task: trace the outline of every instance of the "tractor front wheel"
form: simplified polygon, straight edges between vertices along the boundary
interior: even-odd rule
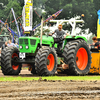
[[[43,76],[49,76],[54,75],[57,69],[57,56],[55,51],[54,48],[46,47],[42,48],[37,52],[37,54],[35,60],[35,68],[38,75]]]
[[[19,58],[19,50],[16,47],[8,47],[2,51],[1,57],[2,58],[1,61],[2,63],[1,63],[1,68],[4,75],[18,75],[20,73],[22,65],[21,64],[18,64],[14,61],[17,60]],[[4,53],[5,53],[5,56]],[[5,51],[6,50],[6,51]],[[4,55],[4,56],[3,55]],[[2,56],[3,56],[3,57]]]

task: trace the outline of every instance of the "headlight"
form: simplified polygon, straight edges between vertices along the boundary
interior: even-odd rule
[[[20,50],[21,49],[24,47],[20,46]]]
[[[26,49],[30,48],[28,47],[30,46],[26,46]]]

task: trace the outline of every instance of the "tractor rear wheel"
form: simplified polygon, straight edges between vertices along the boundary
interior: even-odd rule
[[[41,48],[37,53],[35,60],[35,68],[38,75],[43,76],[49,76],[54,75],[57,69],[57,56],[55,51],[54,48],[48,47],[43,47],[45,48]]]
[[[81,39],[79,40],[75,40],[67,43],[65,47],[63,52],[64,62],[69,65],[69,69],[65,70],[66,74],[71,75],[84,75],[88,74],[89,71],[91,66],[91,55],[89,47],[85,41]]]
[[[22,65],[20,64],[18,64],[14,62],[13,61],[17,59],[18,57],[19,59],[19,50],[15,47],[8,47],[2,51],[2,55],[0,56],[3,56],[4,52],[5,54],[5,56],[3,57],[0,58],[2,58],[1,61],[1,69],[4,75],[18,75],[20,73]],[[5,51],[5,50],[6,50],[7,51]]]

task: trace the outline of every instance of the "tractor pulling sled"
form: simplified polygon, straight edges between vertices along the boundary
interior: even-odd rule
[[[43,23],[43,18],[41,21],[41,30],[40,37],[29,36],[32,30],[32,22],[33,21],[29,22],[32,18],[32,14],[29,15],[31,16],[27,16],[27,14],[25,13],[30,13],[28,12],[30,11],[24,13],[23,18],[27,18],[27,19],[24,19],[24,33],[28,35],[28,36],[23,37],[19,37],[19,49],[15,47],[7,47],[1,51],[1,69],[3,74],[6,75],[17,75],[20,73],[22,66],[22,64],[29,64],[30,66],[29,68],[32,74],[37,74],[41,76],[49,76],[54,75],[57,70],[61,70],[60,71],[65,73],[68,75],[84,75],[88,74],[89,71],[91,66],[91,55],[89,47],[87,44],[87,41],[85,37],[79,36],[75,36],[75,27],[76,23],[80,23],[84,21],[80,20],[51,20],[51,22],[57,22],[57,24],[62,24],[63,22],[67,22],[71,24],[72,28],[72,34],[71,36],[67,36],[64,40],[62,37],[58,39],[47,35],[42,35]],[[32,1],[30,0],[26,1],[27,7],[33,8],[32,7]],[[60,66],[60,67],[57,66],[63,64],[65,67]],[[58,63],[58,58],[60,59]],[[27,17],[28,17],[30,18],[28,19]],[[67,67],[65,66],[68,65]],[[60,43],[59,41],[60,39]]]

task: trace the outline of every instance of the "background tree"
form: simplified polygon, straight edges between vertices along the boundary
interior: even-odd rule
[[[45,10],[47,11],[47,15],[51,14],[55,12],[60,9],[63,9],[62,13],[58,16],[58,19],[69,19],[73,17],[80,16],[82,15],[80,14],[84,14],[85,15],[84,20],[85,22],[83,27],[82,28],[83,31],[88,28],[90,29],[88,30],[94,34],[96,34],[97,26],[97,12],[100,8],[99,9],[100,1],[98,0],[49,0],[49,1],[47,0],[47,2],[45,2]],[[79,25],[78,27],[80,27]]]
[[[81,27],[82,31],[85,32],[84,30],[88,29],[89,27],[89,33],[92,32],[94,34],[96,34],[97,26],[97,18],[98,20],[97,12],[100,8],[100,1],[98,0],[33,0],[33,4],[34,10],[36,10],[39,15],[41,15],[42,10],[40,9],[44,8],[46,12],[43,13],[43,15],[44,19],[48,18],[49,15],[51,15],[57,11],[61,9],[63,9],[62,13],[56,18],[59,19],[69,19],[73,17],[80,16],[82,15],[80,14],[84,14],[85,15],[84,20],[85,22],[82,28],[80,24],[76,27]],[[6,20],[10,12],[11,8],[13,8],[16,14],[16,18],[17,17],[21,16],[23,7],[24,5],[24,0],[0,0],[0,19],[4,21]],[[33,11],[33,27],[38,24],[40,23],[40,19],[35,12],[36,11]],[[70,31],[70,26],[65,25],[64,27],[65,29],[69,29]],[[10,22],[10,19],[7,21]],[[13,23],[12,26],[14,26]]]
[[[11,27],[15,30],[16,29],[15,24],[16,23],[10,23],[10,24],[8,23],[12,21],[13,20],[14,20],[12,13],[9,12],[11,12],[11,8],[13,8],[15,12],[16,17],[18,17],[22,15],[22,11],[23,5],[21,8],[22,1],[20,4],[20,0],[0,0],[0,4],[3,4],[2,8],[0,10],[0,19],[5,22],[7,20],[8,25],[11,26],[13,26]],[[2,29],[2,28],[1,27],[1,29]]]

